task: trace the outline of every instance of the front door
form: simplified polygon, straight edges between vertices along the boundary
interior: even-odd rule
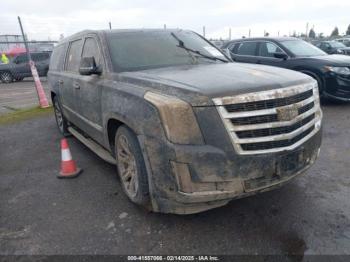
[[[94,57],[97,65],[102,69],[102,75],[92,74],[94,75],[79,75],[79,76],[75,83],[75,87],[77,91],[77,97],[78,101],[76,110],[82,120],[79,126],[86,133],[95,140],[101,143],[103,142],[103,136],[101,108],[101,96],[104,68],[105,68],[103,58],[101,54],[101,49],[97,37],[94,35],[88,35],[84,40],[83,50],[82,53],[82,57]]]
[[[277,58],[275,57],[275,53],[285,53],[282,49],[275,44],[271,42],[265,41],[263,41],[259,43],[258,52],[258,59],[257,63],[260,64],[273,66],[282,67],[286,67],[286,59]]]

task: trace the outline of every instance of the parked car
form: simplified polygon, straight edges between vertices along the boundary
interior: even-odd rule
[[[254,38],[234,40],[222,47],[229,50],[233,60],[238,62],[258,64],[268,65],[290,69],[304,73],[312,77],[317,80],[321,96],[340,101],[350,101],[350,57],[342,55],[329,55],[318,48],[302,40],[295,38]]]
[[[10,83],[14,81],[22,81],[26,77],[31,77],[32,75],[28,61],[27,54],[23,53],[24,54],[19,54],[15,56],[10,60],[8,64],[0,64],[0,80],[5,83]],[[31,58],[35,63],[39,76],[46,76],[49,68],[50,52],[36,52],[31,54]]]
[[[348,47],[350,47],[350,36],[349,38],[345,37],[345,38],[336,39],[334,40],[343,44]]]
[[[318,155],[321,141],[321,112],[316,81],[304,74],[283,69],[254,65],[231,63],[228,57],[203,37],[191,31],[166,29],[168,30],[128,30],[84,31],[61,41],[53,51],[48,78],[58,128],[63,135],[72,134],[102,158],[117,166],[123,190],[131,201],[157,212],[189,214],[224,205],[233,199],[248,196],[281,186],[307,170],[314,162]]]
[[[350,55],[350,47],[345,46],[344,44],[337,41],[321,41],[314,45],[316,46],[325,52],[329,54],[341,54]]]

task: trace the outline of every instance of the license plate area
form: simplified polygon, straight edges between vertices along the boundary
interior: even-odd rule
[[[279,157],[277,164],[276,172],[280,177],[287,176],[296,172],[301,169],[305,166],[305,155],[304,157],[305,152],[304,147],[300,149],[292,152],[290,152]]]

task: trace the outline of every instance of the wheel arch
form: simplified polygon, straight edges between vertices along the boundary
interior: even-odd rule
[[[299,72],[303,73],[313,78],[318,82],[320,90],[324,90],[325,84],[325,82],[322,76],[318,73],[308,69],[301,69],[297,71],[301,71]],[[321,83],[321,87],[320,85]]]
[[[120,127],[124,125],[125,126],[135,133],[136,137],[139,133],[140,135],[140,130],[134,125],[130,123],[130,122],[115,114],[113,114],[109,116],[107,122],[106,120],[106,125],[105,140],[110,149],[112,154],[114,155],[115,149],[114,141],[116,133],[119,127]]]

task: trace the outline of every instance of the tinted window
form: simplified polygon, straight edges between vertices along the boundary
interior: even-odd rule
[[[242,43],[234,43],[236,44],[232,44],[229,48],[229,49],[232,53],[237,54],[237,51],[239,47],[241,44]]]
[[[81,56],[82,40],[77,40],[73,42],[71,42],[67,58],[66,66],[66,70],[68,71],[77,72],[79,71]]]
[[[61,70],[64,62],[65,54],[65,45],[58,45],[54,50],[52,54],[52,56],[50,60],[50,67],[49,65],[50,70]]]
[[[100,65],[101,61],[100,53],[99,50],[98,45],[95,39],[90,37],[88,38],[86,38],[83,50],[83,54],[82,57],[94,57],[97,65]]]
[[[297,57],[310,56],[316,56],[327,55],[327,54],[318,48],[302,40],[286,40],[279,43],[283,45],[283,46],[291,52]]]
[[[49,58],[49,54],[47,53],[36,53],[31,55],[33,61],[36,62],[47,60]]]
[[[196,34],[189,31],[177,31],[173,32],[169,30],[151,32],[147,31],[143,32],[133,32],[108,34],[109,47],[112,62],[115,70],[120,72],[123,71],[133,71],[181,65],[188,65],[202,63],[221,63],[223,62],[210,60],[192,52],[187,51],[179,46],[183,43],[188,48],[198,51],[207,56],[215,56],[225,60],[223,55],[218,49]],[[180,44],[176,38],[180,39]]]
[[[246,55],[255,56],[256,54],[257,42],[243,42],[245,43],[241,43],[237,50],[237,54],[240,55]]]
[[[21,55],[17,56],[16,61],[16,63],[28,63],[27,55],[25,54],[26,55]]]
[[[268,57],[274,57],[274,53],[284,53],[283,50],[273,43],[269,42],[262,42],[260,43],[259,56]]]

